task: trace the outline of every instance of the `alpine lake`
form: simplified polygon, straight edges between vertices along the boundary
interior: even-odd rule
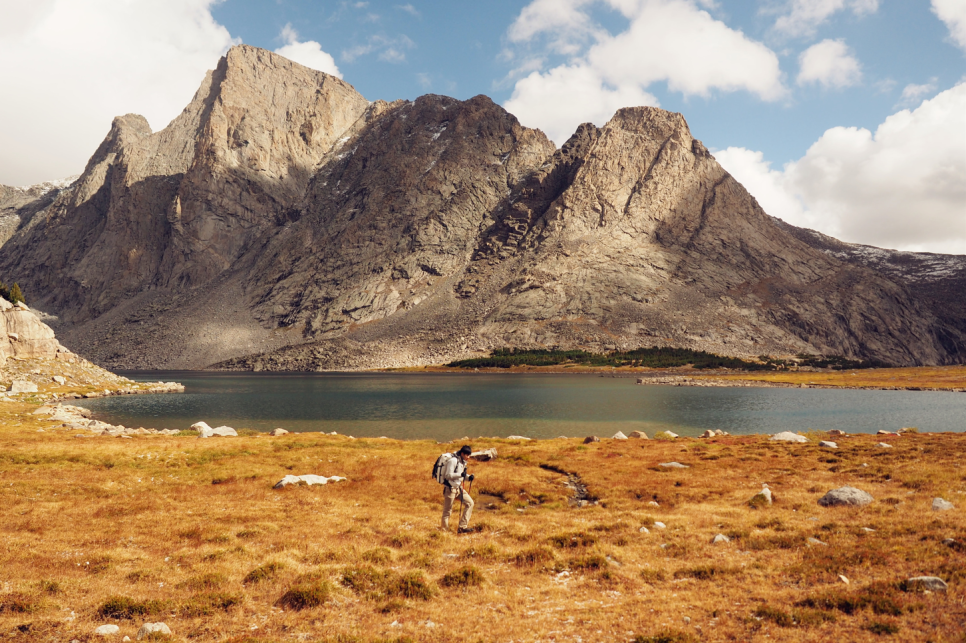
[[[707,429],[720,429],[735,435],[840,430],[850,433],[869,433],[915,426],[920,432],[966,431],[966,394],[924,391],[746,387],[720,388],[636,385],[636,378],[593,374],[407,373],[258,373],[183,371],[121,372],[134,381],[178,381],[187,387],[182,394],[117,396],[77,401],[105,421],[130,427],[186,429],[196,422],[268,431],[279,426],[291,432],[334,432],[351,436],[448,441],[466,436],[506,437],[514,435],[537,439],[594,435],[602,437],[639,430],[648,434],[668,430],[683,436],[698,436]]]

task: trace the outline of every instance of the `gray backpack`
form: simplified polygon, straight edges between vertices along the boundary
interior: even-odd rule
[[[437,459],[433,467],[432,474],[432,478],[440,484],[445,484],[444,473],[448,462],[451,458],[455,457],[453,453],[442,453]]]

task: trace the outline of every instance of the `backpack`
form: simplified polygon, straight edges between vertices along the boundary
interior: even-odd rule
[[[443,477],[447,462],[455,456],[451,453],[442,453],[437,459],[433,467],[432,474],[432,478],[440,484],[444,484],[445,482]]]

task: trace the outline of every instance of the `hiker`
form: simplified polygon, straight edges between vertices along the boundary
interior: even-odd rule
[[[473,500],[463,487],[464,480],[473,481],[474,475],[467,475],[466,468],[466,462],[472,451],[470,445],[464,445],[445,462],[442,472],[443,492],[444,497],[441,524],[441,530],[449,530],[449,520],[454,502],[458,497],[462,503],[462,510],[458,526],[458,533],[468,533],[472,531],[468,526],[474,504]]]

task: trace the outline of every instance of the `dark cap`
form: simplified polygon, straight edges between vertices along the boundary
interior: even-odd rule
[[[458,453],[464,454],[468,456],[472,453],[472,449],[470,445],[464,445],[459,449]]]

